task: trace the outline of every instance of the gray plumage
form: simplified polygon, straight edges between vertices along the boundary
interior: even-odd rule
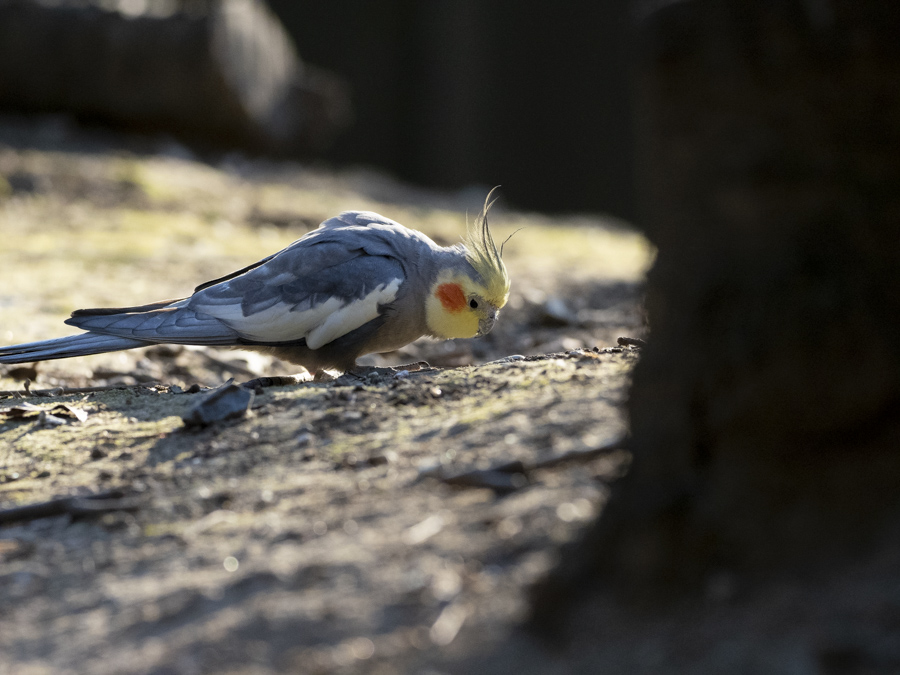
[[[469,262],[465,246],[440,247],[425,235],[372,212],[344,212],[275,254],[230,275],[198,286],[190,297],[134,307],[78,310],[65,322],[87,332],[79,335],[0,348],[0,363],[10,364],[72,357],[163,343],[236,347],[265,351],[315,372],[324,369],[350,370],[360,355],[397,349],[424,335],[435,334],[426,321],[426,301],[439,275],[450,272],[485,283]],[[499,307],[487,304],[479,326],[490,328]]]

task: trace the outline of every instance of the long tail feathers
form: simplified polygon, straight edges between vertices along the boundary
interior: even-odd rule
[[[122,350],[152,345],[151,342],[87,332],[82,334],[60,338],[29,343],[0,347],[0,364],[13,364],[66,358]]]

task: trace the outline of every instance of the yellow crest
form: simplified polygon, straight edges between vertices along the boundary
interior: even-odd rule
[[[469,262],[483,280],[486,293],[485,299],[496,307],[503,307],[508,299],[510,288],[510,280],[504,263],[501,258],[501,251],[497,249],[488,224],[488,212],[493,203],[491,196],[497,188],[494,188],[487,196],[483,209],[473,225],[469,227],[465,243],[468,252],[467,257]]]

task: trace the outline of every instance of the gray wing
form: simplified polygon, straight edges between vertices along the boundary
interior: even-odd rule
[[[236,331],[245,342],[270,343],[295,341],[304,338],[311,349],[316,349],[378,317],[383,307],[396,299],[406,278],[402,265],[393,257],[369,254],[364,247],[348,245],[346,232],[339,242],[320,240],[305,246],[291,247],[265,264],[245,274],[197,293],[187,302],[190,309],[216,318]]]
[[[66,323],[94,332],[156,342],[209,345],[262,344],[289,342],[305,339],[310,349],[316,349],[376,318],[399,294],[407,275],[394,241],[396,228],[407,229],[375,214],[364,214],[358,221],[354,212],[348,212],[330,220],[282,251],[234,276],[230,275],[211,285],[203,285],[189,298],[147,311],[115,313],[88,310],[74,314]]]

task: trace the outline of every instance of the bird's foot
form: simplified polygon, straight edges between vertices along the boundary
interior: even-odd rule
[[[420,361],[414,363],[387,367],[365,366],[356,366],[352,370],[348,371],[339,379],[343,379],[361,381],[368,379],[388,378],[395,377],[405,372],[406,373],[427,370],[432,368],[428,362],[424,361]]]

